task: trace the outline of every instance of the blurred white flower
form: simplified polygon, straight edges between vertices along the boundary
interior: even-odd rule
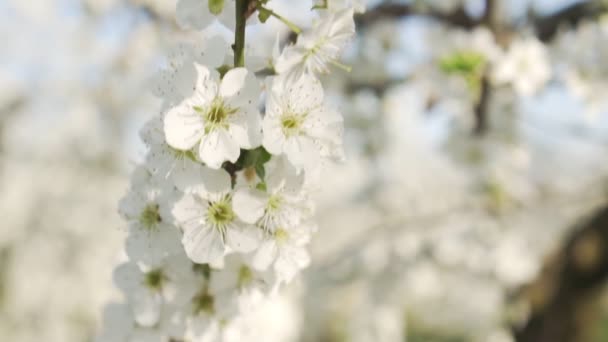
[[[535,38],[531,37],[526,38],[515,40],[510,46],[508,51],[498,63],[493,71],[493,81],[498,84],[508,83],[511,84],[517,93],[523,96],[532,96],[548,82],[552,76],[552,72],[548,55],[543,44]]]

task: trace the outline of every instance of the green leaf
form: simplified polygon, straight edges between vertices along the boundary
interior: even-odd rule
[[[265,176],[265,168],[263,163],[258,163],[260,164],[256,164],[255,167],[256,174],[257,174],[259,178],[263,180]]]
[[[259,147],[252,150],[242,150],[239,158],[235,164],[237,166],[237,170],[241,170],[247,168],[253,167],[255,170],[257,175],[262,179],[264,178],[265,174],[264,164],[270,160],[271,156],[263,147]]]
[[[215,15],[219,15],[222,11],[224,6],[224,0],[208,0],[208,7],[210,12]]]
[[[485,65],[485,57],[480,53],[469,51],[462,51],[449,56],[445,57],[440,60],[440,67],[445,73],[452,74],[457,74],[465,76],[470,76],[474,74],[479,74]]]

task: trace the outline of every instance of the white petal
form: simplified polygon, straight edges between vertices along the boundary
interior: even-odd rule
[[[308,266],[310,262],[310,257],[308,253],[305,249],[301,248],[289,248],[288,250],[284,250],[279,257],[275,263],[274,268],[280,278],[286,282],[290,282],[300,269],[304,268]]]
[[[290,105],[299,112],[308,112],[322,105],[324,97],[324,93],[323,88],[319,80],[312,76],[308,75],[303,75],[301,78],[290,86],[290,92],[288,93]]]
[[[219,35],[215,35],[207,39],[205,42],[204,48],[198,52],[198,57],[197,59],[201,64],[216,68],[222,65],[225,59],[228,48],[228,44],[224,38]]]
[[[289,160],[295,167],[299,169],[303,168],[307,170],[318,166],[320,157],[318,149],[312,140],[307,137],[292,137],[286,141],[284,148],[286,154]]]
[[[161,260],[169,255],[177,253],[182,251],[182,246],[180,242],[181,235],[177,229],[169,225],[160,225],[155,229],[146,229],[137,224],[130,229],[130,233],[126,240],[125,249],[128,256],[131,261],[143,262],[148,265],[155,265],[159,264]]]
[[[196,95],[198,95],[203,102],[209,103],[217,96],[218,90],[218,84],[219,74],[214,70],[210,70],[207,66],[197,63],[193,63],[196,70],[197,79],[196,82]]]
[[[202,138],[199,150],[199,155],[201,159],[207,166],[215,169],[219,169],[224,161],[236,162],[240,154],[240,149],[237,143],[231,137],[226,130],[220,128],[214,130]]]
[[[205,216],[208,205],[206,201],[202,201],[190,194],[186,194],[179,200],[175,204],[172,210],[172,213],[181,228],[185,230],[192,230],[201,227],[205,222]]]
[[[265,271],[276,258],[278,253],[278,249],[275,241],[271,239],[264,242],[260,247],[255,254],[252,262],[252,266],[258,270]]]
[[[246,225],[241,226],[234,226],[228,229],[226,233],[226,239],[227,243],[233,250],[238,252],[247,253],[252,251],[258,247],[260,241],[261,235],[261,231],[257,227]]]
[[[142,274],[138,266],[133,262],[127,262],[120,265],[114,269],[113,274],[113,280],[115,285],[121,290],[126,293],[134,292],[140,285],[141,277]]]
[[[200,227],[196,229],[189,229],[185,231],[182,240],[186,253],[193,262],[200,263],[214,263],[224,257],[225,247],[220,232],[210,227]]]
[[[237,68],[229,71],[222,80],[220,88],[220,94],[226,101],[229,106],[233,108],[239,108],[244,106],[255,107],[257,106],[260,94],[260,86],[259,82],[253,73],[244,68]]]
[[[295,47],[291,46],[284,49],[282,54],[277,58],[275,65],[275,71],[279,74],[290,72],[294,70],[297,66],[303,62],[304,58],[303,52]]]
[[[304,173],[302,172],[298,173],[296,169],[286,157],[281,156],[281,157],[273,159],[276,161],[272,167],[267,169],[266,184],[269,192],[276,192],[282,187],[282,193],[292,196],[299,196],[304,180]]]
[[[258,190],[252,189],[244,188],[236,191],[232,199],[233,209],[237,216],[246,223],[253,224],[263,216],[268,199],[268,195]]]
[[[167,143],[173,148],[181,150],[188,150],[195,146],[200,140],[204,133],[204,122],[202,116],[197,113],[189,101],[184,101],[181,104],[170,109],[165,116],[164,121],[164,130]]]
[[[272,154],[277,155],[283,153],[284,146],[286,139],[280,127],[279,119],[275,117],[265,116],[263,120],[263,133],[262,144],[267,151]]]
[[[162,296],[157,292],[146,289],[144,289],[135,293],[131,296],[130,301],[133,310],[135,321],[140,325],[144,327],[152,327],[159,321],[162,304]]]
[[[179,190],[188,193],[197,193],[201,194],[214,193],[227,193],[231,188],[231,181],[230,176],[224,169],[212,169],[198,164],[197,166],[184,169],[179,168],[174,170],[173,178],[176,186]]]
[[[248,74],[248,69],[241,67],[232,69],[225,74],[221,82],[220,89],[220,95],[225,98],[228,98],[236,95],[243,87],[245,83],[246,78]]]
[[[239,145],[242,148],[250,149],[258,147],[261,143],[262,138],[261,125],[261,117],[259,112],[255,107],[249,106],[247,107],[242,107],[240,113],[238,113],[238,122],[233,122],[229,127],[229,132],[232,137]]]

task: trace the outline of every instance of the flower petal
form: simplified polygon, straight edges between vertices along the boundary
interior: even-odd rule
[[[148,265],[158,265],[165,257],[182,251],[182,246],[180,242],[181,235],[177,229],[169,225],[160,225],[155,229],[146,229],[137,224],[131,226],[129,235],[126,240],[125,250],[131,261],[140,261]]]
[[[248,69],[241,67],[232,69],[225,74],[221,82],[220,87],[220,95],[224,98],[228,98],[237,95],[244,86],[248,73]]]
[[[203,195],[210,193],[226,193],[230,191],[231,187],[231,181],[230,176],[224,169],[213,169],[200,165],[187,168],[178,168],[174,170],[173,179],[177,188],[182,191],[188,193],[197,193]]]
[[[230,136],[226,130],[220,128],[214,130],[207,135],[203,137],[199,149],[199,155],[201,160],[209,167],[215,169],[219,169],[224,161],[236,162],[240,154],[240,150],[239,146],[234,139]]]
[[[283,153],[284,145],[286,143],[286,139],[280,127],[279,117],[272,117],[268,115],[264,117],[262,124],[263,131],[262,144],[267,151],[272,154],[277,155]]]
[[[220,232],[212,227],[204,226],[194,229],[189,229],[185,230],[182,240],[186,253],[191,260],[196,263],[213,263],[223,258],[225,251],[224,243]]]
[[[141,290],[132,294],[129,299],[134,315],[135,321],[140,325],[144,327],[152,327],[159,321],[163,300],[161,294],[155,291],[143,288]]]
[[[246,225],[241,226],[234,226],[228,229],[226,233],[226,241],[229,246],[235,251],[239,252],[246,253],[250,252],[257,248],[259,244],[261,236],[261,231],[257,227]]]
[[[246,223],[253,224],[263,216],[265,207],[266,207],[268,199],[268,195],[259,190],[244,188],[237,190],[232,199],[233,209],[237,216]]]
[[[192,194],[186,194],[179,200],[175,204],[172,210],[172,213],[181,228],[185,230],[193,230],[198,228],[205,224],[205,216],[208,205],[206,201],[197,200]]]
[[[255,269],[263,271],[267,269],[275,260],[277,256],[278,252],[278,247],[275,241],[270,239],[261,244],[260,248],[256,252],[253,258],[252,265]]]
[[[187,150],[195,146],[199,141],[204,133],[204,124],[203,119],[194,109],[192,104],[188,101],[185,101],[180,104],[170,109],[165,116],[164,121],[164,130],[167,143],[173,148],[181,150]]]
[[[251,106],[241,108],[242,112],[238,113],[238,121],[235,120],[229,127],[229,132],[232,137],[239,145],[242,148],[250,149],[258,147],[261,143],[262,138],[261,125],[261,118],[260,114],[256,108]]]

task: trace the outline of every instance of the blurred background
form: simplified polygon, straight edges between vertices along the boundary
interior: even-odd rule
[[[562,342],[608,342],[608,153],[608,16],[606,1],[538,0],[431,0],[389,1],[369,0],[366,13],[356,16],[358,34],[343,59],[353,70],[349,73],[336,69],[324,81],[330,101],[345,114],[347,162],[331,166],[317,199],[320,229],[313,243],[312,266],[278,299],[262,308],[257,329],[267,332],[259,341]],[[174,20],[175,0],[0,0],[0,305],[0,341],[92,342],[103,304],[116,296],[110,274],[120,256],[126,228],[116,212],[117,202],[127,189],[128,175],[146,151],[137,134],[144,121],[160,111],[160,103],[147,89],[151,77],[163,64],[170,47],[183,40],[196,41],[202,33],[180,31]],[[278,31],[286,41],[290,32],[272,18],[266,26],[249,28],[248,41],[260,56],[269,56]],[[272,9],[304,26],[312,1],[271,0]]]

